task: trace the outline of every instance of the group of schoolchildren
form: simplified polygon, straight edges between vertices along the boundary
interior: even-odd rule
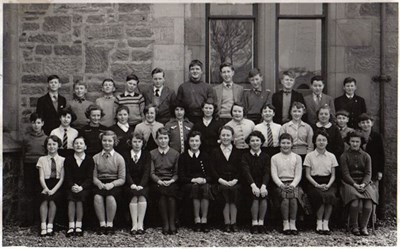
[[[262,85],[262,75],[256,67],[248,73],[252,89],[247,91],[233,82],[234,68],[230,63],[224,63],[219,67],[223,83],[213,87],[202,80],[203,64],[194,59],[189,66],[190,80],[180,85],[177,94],[165,85],[165,72],[157,67],[152,72],[153,85],[140,88],[138,77],[134,74],[127,76],[124,93],[114,96],[115,84],[112,79],[105,79],[102,84],[103,95],[93,103],[86,99],[87,85],[81,81],[75,81],[73,99],[68,101],[57,92],[61,86],[59,76],[48,76],[48,94],[38,99],[36,112],[31,115],[32,130],[24,138],[25,183],[29,198],[34,201],[36,190],[40,195],[40,236],[54,235],[53,225],[58,202],[64,195],[61,189],[65,189],[68,206],[68,221],[67,236],[83,236],[84,204],[92,201],[99,223],[98,234],[115,234],[114,220],[120,198],[128,199],[132,236],[145,233],[144,221],[149,196],[156,196],[163,234],[177,234],[177,210],[181,199],[185,197],[192,200],[195,231],[210,232],[208,217],[209,206],[214,200],[222,202],[223,232],[236,232],[239,202],[246,200],[250,202],[251,233],[266,233],[265,219],[268,203],[275,202],[282,219],[282,233],[298,235],[296,224],[299,209],[316,215],[316,233],[330,235],[329,221],[334,207],[340,198],[343,206],[348,211],[350,231],[356,235],[368,235],[367,226],[373,206],[378,204],[379,182],[383,177],[384,155],[381,135],[372,131],[373,119],[366,112],[365,100],[355,94],[357,80],[348,77],[344,81],[344,95],[335,99],[323,93],[324,79],[318,75],[311,79],[312,94],[305,96],[293,90],[295,74],[288,70],[280,78],[283,89],[273,94]]]

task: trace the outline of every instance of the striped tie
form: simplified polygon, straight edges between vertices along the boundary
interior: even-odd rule
[[[64,132],[62,144],[62,148],[64,149],[67,149],[68,139],[67,133],[67,129],[65,127]]]
[[[51,158],[51,171],[50,178],[56,178],[56,163],[54,158]]]
[[[269,122],[267,125],[267,136],[268,142],[267,146],[269,147],[273,147],[273,137],[271,128]]]

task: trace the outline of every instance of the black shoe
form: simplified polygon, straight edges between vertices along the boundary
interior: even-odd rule
[[[298,235],[299,234],[298,230],[291,230],[291,234],[294,235]]]
[[[69,228],[66,233],[66,237],[70,237],[74,235],[74,228]]]
[[[321,232],[324,232],[321,234],[327,235],[331,235],[331,231],[329,230],[325,230]]]
[[[169,228],[162,228],[162,234],[167,235],[169,234]]]
[[[170,236],[171,235],[176,235],[178,232],[176,228],[172,229],[169,231]]]
[[[97,235],[100,235],[105,234],[106,230],[105,231],[106,227],[100,227],[96,229],[98,230],[96,231]]]
[[[201,223],[195,223],[193,229],[194,232],[200,232],[201,230]]]
[[[136,234],[142,235],[145,234],[145,230],[143,229],[138,229]]]
[[[52,231],[47,233],[47,236],[54,236],[55,234],[54,230],[52,230]]]
[[[114,227],[106,227],[106,233],[104,234],[110,235],[114,235],[115,233]]]
[[[318,230],[317,228],[316,233],[319,234],[323,234],[324,231],[322,230]]]
[[[231,225],[231,231],[234,232],[238,232],[238,228],[236,224],[237,223]]]
[[[262,234],[266,234],[267,232],[267,230],[265,226],[263,225],[259,225],[257,226],[258,228],[258,233]]]
[[[360,235],[363,236],[369,236],[369,232],[368,232],[367,228],[362,228],[360,232]]]
[[[74,235],[82,237],[80,236],[83,236],[83,232],[84,233],[82,229],[83,228],[77,227],[75,229],[75,234]]]
[[[258,226],[254,225],[252,225],[250,229],[250,233],[253,234],[257,234],[258,232]]]
[[[225,224],[223,230],[223,232],[229,232],[227,233],[231,232],[231,225],[229,224]]]
[[[356,236],[360,236],[360,232],[358,228],[355,228],[351,230],[351,233]]]
[[[291,234],[291,230],[287,229],[289,230],[284,230],[281,232],[285,235],[290,235]]]
[[[209,227],[207,223],[202,223],[201,226],[201,231],[205,233],[211,232],[210,231]]]
[[[136,230],[130,230],[130,234],[133,235],[139,234],[138,233],[138,231]]]

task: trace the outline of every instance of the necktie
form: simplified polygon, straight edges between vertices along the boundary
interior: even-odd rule
[[[232,84],[228,83],[227,82],[226,87],[230,89],[231,85]]]
[[[62,145],[63,149],[67,149],[68,139],[67,133],[67,129],[65,128],[64,130],[63,141]]]
[[[56,111],[58,110],[58,97],[55,95],[53,95],[52,98],[53,105]]]
[[[156,97],[160,97],[159,90],[160,89],[156,89],[155,91],[155,95]]]
[[[268,142],[267,146],[269,147],[273,147],[273,137],[271,128],[269,122],[267,125],[267,136]]]
[[[54,158],[51,158],[51,171],[50,178],[56,178],[56,163]]]
[[[105,158],[109,158],[110,157],[110,153],[109,152],[105,152],[107,153],[104,153]]]
[[[291,93],[291,91],[283,91],[285,95],[286,94],[287,95]]]
[[[134,156],[134,162],[137,163],[138,162],[138,158],[136,154]]]

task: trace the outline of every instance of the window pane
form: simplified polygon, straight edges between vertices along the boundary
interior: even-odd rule
[[[252,4],[210,4],[210,15],[248,15],[252,16],[253,14],[253,8]]]
[[[323,13],[323,4],[321,3],[286,3],[284,4],[280,4],[280,15],[322,15]]]
[[[210,50],[209,59],[210,57],[209,65],[210,83],[218,83],[222,82],[219,72],[219,67],[222,62],[231,62],[235,69],[235,74],[233,78],[234,82],[239,83],[243,83],[247,82],[247,76],[248,72],[253,66],[253,60],[254,62],[253,53],[254,48],[253,41],[254,34],[253,36],[254,29],[252,20],[213,20],[209,20],[209,26],[210,30],[209,37],[209,52]]]
[[[281,72],[290,69],[295,71],[297,76],[294,88],[297,89],[308,89],[311,77],[315,75],[321,75],[322,64],[321,55],[322,37],[321,20],[279,20],[279,72]]]

